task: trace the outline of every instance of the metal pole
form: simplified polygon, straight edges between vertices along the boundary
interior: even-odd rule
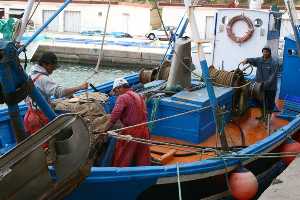
[[[181,19],[181,20],[174,34],[176,35],[174,36],[180,38],[184,34],[189,21],[188,17],[184,15]],[[172,46],[170,42],[171,47],[172,48],[168,48],[166,55],[167,60],[172,60],[175,49],[174,50],[174,46],[173,44]]]
[[[289,0],[285,0],[285,4],[287,8],[290,18],[291,24],[293,29],[296,42],[296,45],[298,50],[297,52],[299,57],[300,55],[300,39],[299,35],[298,24],[296,24],[297,16],[296,10],[294,4]]]
[[[16,42],[20,42],[23,34],[24,34],[28,21],[33,5],[35,1],[36,0],[29,0],[27,4],[27,6],[25,10],[24,14],[22,18],[22,22],[20,32],[19,31],[18,35],[16,39]]]
[[[66,0],[62,6],[45,22],[31,37],[22,47],[17,50],[18,54],[22,52],[38,35],[53,21],[62,10],[64,10],[64,9],[68,4],[72,2],[72,0]]]
[[[200,37],[199,30],[196,23],[196,19],[194,14],[194,10],[191,6],[191,1],[187,0],[186,2],[185,0],[185,5],[188,15],[192,32],[192,36],[193,40],[197,43],[197,56],[199,59],[200,64],[201,68],[200,71],[202,71],[202,76],[204,79],[206,86],[207,91],[209,98],[210,104],[212,108],[213,115],[216,126],[216,130],[220,137],[222,149],[227,150],[228,148],[228,144],[226,138],[225,132],[223,131],[223,127],[219,127],[217,113],[217,106],[218,106],[212,83],[212,80],[210,76],[206,59],[204,55],[203,47],[202,46],[199,41],[200,41]]]

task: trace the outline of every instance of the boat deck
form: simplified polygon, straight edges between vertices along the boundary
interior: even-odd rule
[[[225,132],[227,140],[229,147],[241,147],[248,146],[257,142],[263,139],[268,136],[266,124],[256,118],[260,116],[260,108],[250,108],[244,116],[238,119],[234,119],[225,126]],[[153,158],[163,164],[172,164],[186,162],[191,162],[209,158],[216,154],[212,152],[206,153],[202,153],[196,150],[191,148],[178,147],[177,146],[175,150],[174,147],[158,146],[151,146],[151,154]],[[152,136],[152,139],[165,142],[170,142],[180,144],[184,144],[193,146],[212,147],[220,147],[220,140],[215,133],[206,140],[201,143],[197,144],[193,144],[170,138],[161,137],[157,136]],[[276,117],[276,113],[273,113],[271,118],[270,125],[270,131],[271,133],[288,123],[288,121],[280,118]],[[242,139],[242,133],[244,136],[244,145]]]

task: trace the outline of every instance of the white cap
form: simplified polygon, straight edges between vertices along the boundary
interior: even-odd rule
[[[128,86],[128,82],[123,78],[118,78],[114,80],[113,87],[112,89],[114,90],[116,88],[127,84]]]

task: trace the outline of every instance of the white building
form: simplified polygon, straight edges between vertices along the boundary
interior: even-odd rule
[[[47,30],[54,32],[79,32],[89,30],[103,30],[104,28],[108,4],[102,1],[85,1],[88,3],[82,3],[86,0],[82,0],[78,2],[74,1],[68,5],[66,9],[48,26]],[[131,3],[119,3],[112,3],[109,15],[107,30],[108,32],[115,31],[119,31],[126,32],[132,35],[143,35],[151,29],[150,21],[151,5]],[[203,39],[212,40],[214,36],[214,18],[217,8],[213,7],[197,7],[195,12],[201,38]],[[53,2],[41,2],[32,18],[36,28],[40,27],[59,7],[62,3],[57,0],[53,0]],[[171,26],[177,26],[185,12],[184,6],[173,6],[168,5],[164,6],[160,6],[162,9],[162,16],[164,24]],[[0,16],[8,17],[17,15],[23,12],[27,2],[25,1],[0,1]],[[291,27],[286,12],[283,17],[281,36],[291,33]]]
[[[47,29],[48,31],[59,32],[78,32],[88,30],[104,30],[105,20],[108,8],[108,4],[100,3],[78,3],[70,3],[62,13],[50,23]],[[116,31],[120,31],[129,33],[135,35],[142,35],[150,29],[150,6],[141,4],[113,3],[110,9],[107,27],[107,32]],[[37,28],[41,26],[63,3],[54,1],[52,2],[41,2],[32,18],[32,20]],[[0,1],[0,15],[4,13],[4,17],[6,18],[10,16],[22,13],[27,3],[26,1]]]

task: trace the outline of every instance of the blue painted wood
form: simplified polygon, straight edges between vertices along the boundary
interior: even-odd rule
[[[286,37],[285,40],[283,56],[284,56],[283,63],[283,68],[281,80],[280,92],[279,97],[284,100],[285,99],[287,95],[292,96],[300,96],[300,91],[297,84],[299,82],[300,72],[300,58],[297,53],[297,49],[295,41],[291,39]]]
[[[151,132],[152,134],[160,136],[170,137],[178,139],[197,144],[203,141],[213,134],[215,133],[215,129],[216,127],[211,106],[205,110],[200,112],[196,112],[162,121],[154,123],[154,127]],[[182,91],[170,97],[166,97],[161,99],[160,100],[156,115],[157,119],[163,118],[186,112],[192,110],[204,108],[210,106],[209,97],[206,88],[202,88],[202,89],[190,92],[188,91]],[[231,110],[232,104],[232,100],[233,90],[229,88],[215,87],[214,88],[220,106],[229,111]],[[153,100],[148,103],[148,112],[149,116],[148,118],[149,120],[153,110]],[[227,122],[230,118],[230,111],[226,117]]]

